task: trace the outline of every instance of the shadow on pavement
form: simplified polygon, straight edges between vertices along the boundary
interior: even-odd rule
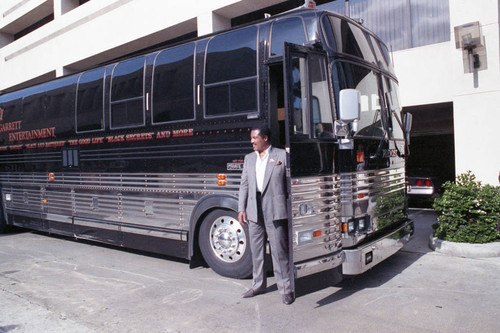
[[[415,222],[415,233],[413,239],[400,251],[370,270],[360,275],[354,276],[344,276],[342,280],[336,272],[332,270],[305,277],[300,279],[296,283],[296,293],[298,297],[334,286],[339,289],[334,292],[330,295],[318,301],[318,307],[330,304],[348,297],[359,291],[369,288],[375,288],[383,285],[398,275],[427,253],[432,252],[428,245],[429,236],[432,232],[432,225],[436,220],[436,215],[434,211],[430,210],[412,210],[410,216]]]

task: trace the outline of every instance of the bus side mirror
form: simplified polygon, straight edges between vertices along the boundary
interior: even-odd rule
[[[345,123],[349,123],[360,119],[360,91],[355,89],[344,89],[340,91],[339,112],[339,120]]]
[[[361,103],[360,92],[359,90],[351,89],[344,89],[340,91],[339,102],[339,118],[335,121],[334,128],[334,132],[339,140],[339,149],[353,149],[353,143],[352,136],[358,129],[358,122],[360,118]]]
[[[404,130],[406,138],[407,143],[409,146],[410,140],[410,136],[412,125],[412,114],[410,113],[405,113],[404,120]]]

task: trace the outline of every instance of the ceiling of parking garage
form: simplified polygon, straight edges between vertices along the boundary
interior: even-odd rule
[[[403,111],[412,113],[413,117],[413,124],[411,133],[412,137],[419,136],[453,134],[454,130],[453,119],[453,102],[448,102],[446,103],[442,103],[436,104],[405,107]]]

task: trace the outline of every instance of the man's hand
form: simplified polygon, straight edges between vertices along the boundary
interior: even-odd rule
[[[242,211],[240,212],[238,212],[238,220],[241,225],[243,225],[247,223],[247,221],[246,212]]]

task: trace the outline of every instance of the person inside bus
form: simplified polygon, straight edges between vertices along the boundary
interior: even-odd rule
[[[283,149],[272,147],[270,143],[271,135],[270,129],[266,126],[262,126],[251,131],[251,141],[254,151],[245,156],[240,188],[239,193],[238,221],[243,225],[248,223],[250,244],[253,266],[253,284],[251,288],[241,295],[244,299],[265,293],[267,285],[265,266],[265,255],[266,241],[269,237],[274,273],[279,292],[282,296],[283,303],[288,305],[294,302],[295,297],[291,289],[291,283],[289,261],[288,232],[287,192],[285,162],[286,154]]]

